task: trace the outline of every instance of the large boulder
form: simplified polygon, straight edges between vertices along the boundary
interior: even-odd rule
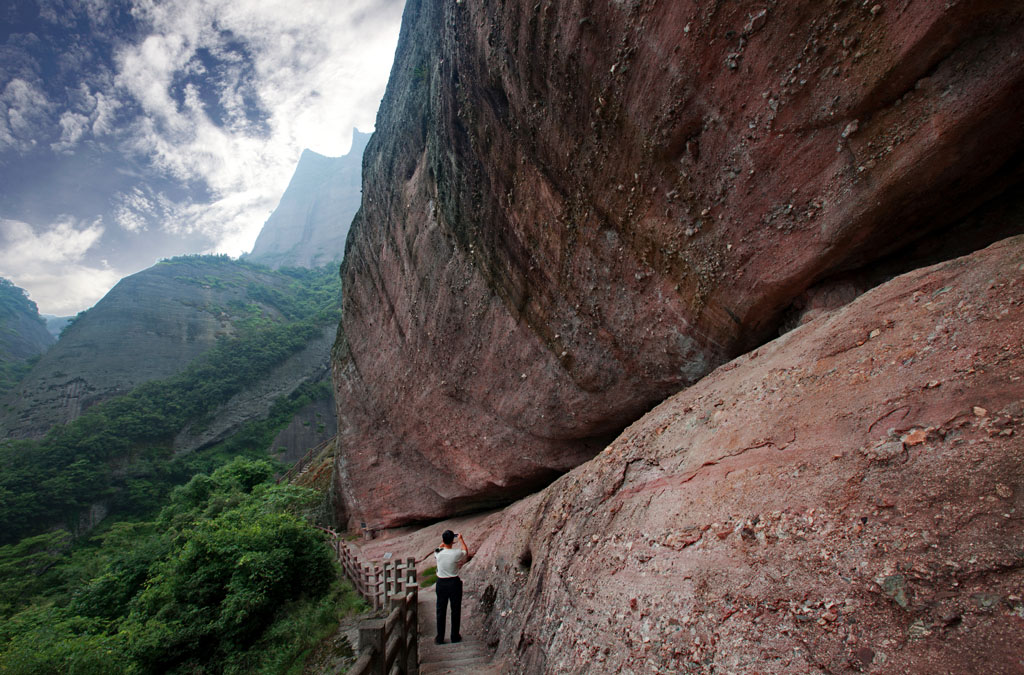
[[[589,457],[653,405],[793,323],[793,312],[840,283],[861,291],[893,272],[995,240],[975,215],[1020,187],[1024,129],[1015,113],[1024,102],[1024,9],[1018,1],[868,3],[682,2],[451,2],[409,0],[391,79],[364,160],[363,203],[349,236],[343,269],[344,317],[334,358],[341,447],[337,468],[348,520],[391,525],[470,510],[523,495]]]
[[[971,256],[903,276],[722,367],[695,386],[667,400],[629,428],[607,450],[542,491],[505,510],[463,575],[480,600],[465,611],[485,614],[491,639],[516,673],[665,672],[822,673],[1024,673],[1024,251],[1024,237],[1016,237]],[[465,537],[475,544],[481,533],[469,529]]]

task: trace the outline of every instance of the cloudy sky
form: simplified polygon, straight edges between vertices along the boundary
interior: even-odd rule
[[[26,289],[43,313],[68,315],[93,305],[119,278],[154,264],[158,259],[186,253],[225,253],[235,256],[248,251],[283,192],[304,147],[332,157],[348,152],[353,128],[371,131],[392,63],[404,0],[0,0],[0,275]]]

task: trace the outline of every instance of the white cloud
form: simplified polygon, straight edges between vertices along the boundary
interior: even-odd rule
[[[24,151],[32,149],[36,144],[36,137],[40,135],[47,124],[50,104],[44,93],[32,84],[21,78],[13,78],[6,86],[0,96],[0,151],[9,148]]]
[[[76,145],[89,125],[89,118],[84,115],[68,111],[62,114],[59,122],[61,129],[61,138],[59,142],[51,144],[51,148],[56,152],[68,151]]]
[[[236,255],[250,250],[261,227],[279,201],[304,147],[332,157],[348,151],[353,127],[371,131],[392,63],[404,0],[132,0],[137,23],[150,32],[132,44],[117,36],[118,51],[112,64],[80,43],[59,56],[76,76],[67,90],[63,83],[34,81],[29,71],[0,86],[0,150],[76,153],[87,143],[100,154],[121,151],[134,156],[114,167],[117,179],[103,183],[116,186],[103,220],[81,214],[40,229],[0,215],[0,272],[28,290],[46,313],[73,312],[98,300],[121,276],[104,264],[84,262],[95,258],[106,223],[111,242],[122,229],[136,234],[135,242],[154,241],[162,233],[209,241],[208,251]],[[104,40],[116,30],[105,0],[75,0],[91,16],[94,39]],[[116,264],[124,267],[129,252],[122,246]],[[45,15],[57,23],[67,19],[57,10]]]
[[[147,229],[147,225],[157,214],[154,202],[138,187],[134,187],[130,193],[120,193],[115,196],[114,218],[118,225],[129,232],[139,232]]]
[[[115,132],[115,116],[122,103],[116,99],[106,95],[98,91],[95,95],[95,106],[91,117],[92,129],[93,134],[97,136],[106,135]]]
[[[117,282],[121,275],[107,267],[95,268],[82,263],[85,254],[102,237],[104,227],[98,222],[85,224],[64,218],[45,231],[37,232],[27,223],[0,218],[0,274],[22,288],[31,289],[31,296],[43,313],[62,315],[71,314],[95,303]]]
[[[397,40],[402,2],[373,0],[303,0],[174,0],[138,3],[136,17],[153,25],[153,33],[140,43],[123,48],[118,55],[117,83],[137,102],[145,115],[133,125],[131,147],[164,173],[182,181],[198,181],[206,185],[214,196],[209,205],[178,204],[183,218],[166,224],[174,232],[201,232],[215,242],[214,250],[237,255],[250,249],[270,210],[276,205],[304,147],[331,156],[347,152],[353,127],[371,130],[390,69]],[[220,77],[205,80],[217,83],[219,110],[211,112],[197,88],[183,85],[183,77],[205,74],[197,56],[201,49],[219,59]],[[255,103],[266,118],[255,124],[250,118]]]

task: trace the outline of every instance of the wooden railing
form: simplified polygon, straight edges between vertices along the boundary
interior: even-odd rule
[[[330,536],[338,560],[359,594],[375,609],[382,609],[388,606],[389,597],[402,593],[411,586],[417,585],[417,576],[414,558],[400,559],[371,565],[363,562],[359,559],[353,546],[346,542],[340,534],[329,528],[320,528]]]
[[[359,627],[358,659],[348,671],[348,675],[417,675],[419,671],[418,640],[418,587],[413,585],[400,595],[391,596],[389,600],[390,611],[386,618],[363,621]]]
[[[336,436],[328,439],[308,451],[303,457],[296,461],[288,471],[277,479],[277,484],[288,483],[294,478],[308,465],[311,460],[335,440]]]
[[[361,562],[352,546],[337,532],[329,528],[319,528],[329,534],[338,560],[359,594],[376,610],[388,609],[387,618],[362,621],[359,628],[358,660],[348,671],[349,675],[416,675],[418,671],[418,585],[414,558],[372,565]]]

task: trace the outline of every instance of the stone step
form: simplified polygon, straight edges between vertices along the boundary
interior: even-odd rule
[[[501,671],[500,666],[491,663],[487,660],[477,660],[461,663],[441,663],[421,664],[419,671],[420,675],[500,675]]]
[[[482,648],[466,649],[455,651],[443,650],[445,651],[420,649],[420,664],[441,663],[451,663],[457,661],[463,661],[469,659],[479,659],[490,660],[490,652]]]
[[[490,662],[490,654],[468,654],[464,655],[451,655],[444,658],[438,658],[420,659],[420,666],[430,664],[459,664],[470,661],[477,662]]]

